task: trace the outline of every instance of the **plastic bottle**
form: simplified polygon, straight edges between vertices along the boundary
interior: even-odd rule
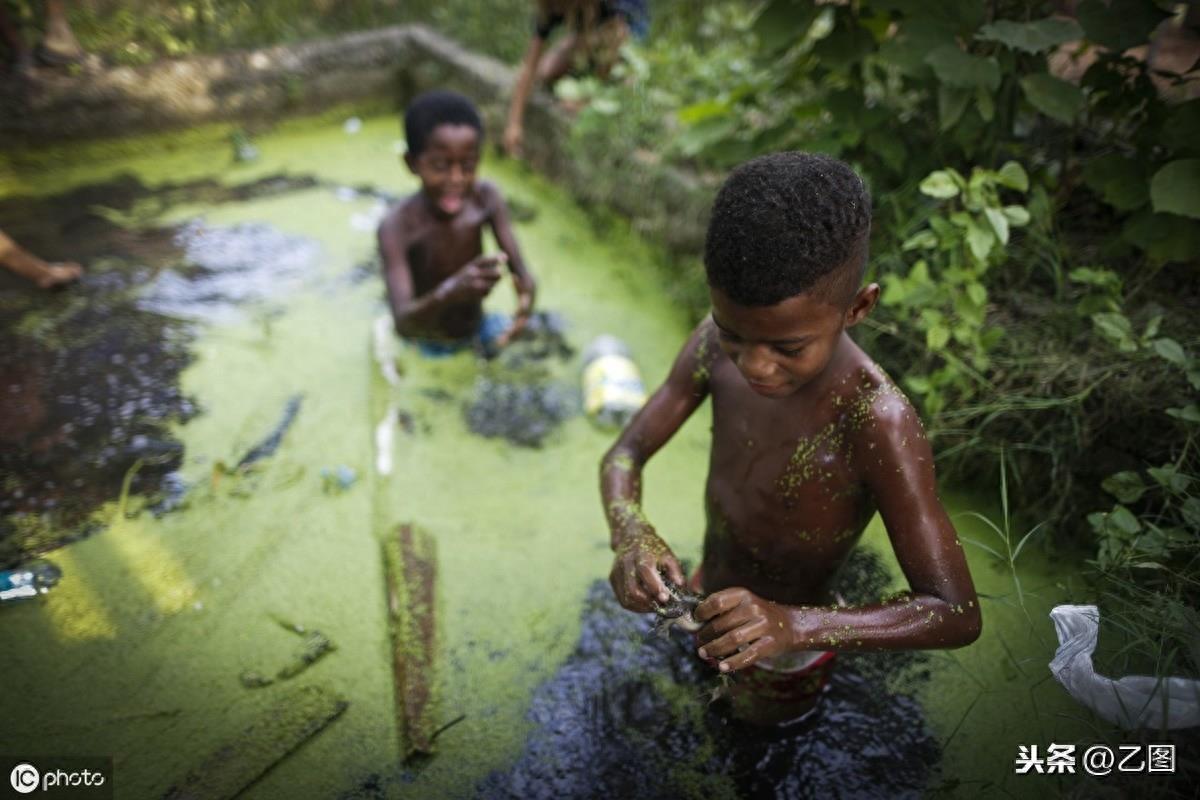
[[[622,341],[611,335],[600,335],[584,350],[582,384],[584,411],[595,423],[604,427],[623,427],[646,400],[645,388],[636,364],[632,360],[630,350]]]
[[[0,603],[35,597],[40,594],[44,594],[61,579],[61,570],[52,563],[45,561],[36,561],[18,568],[0,571]]]

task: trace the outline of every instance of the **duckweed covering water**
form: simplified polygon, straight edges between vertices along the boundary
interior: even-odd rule
[[[50,355],[62,352],[60,319],[96,312],[106,286],[155,323],[116,342],[107,355],[167,347],[175,364],[146,380],[172,398],[154,422],[179,448],[162,470],[177,468],[188,490],[179,508],[158,518],[142,511],[135,498],[117,514],[118,467],[82,517],[102,532],[51,553],[65,577],[40,601],[0,609],[0,669],[6,677],[3,753],[114,754],[119,797],[161,796],[276,706],[294,680],[249,691],[237,680],[244,668],[286,662],[297,643],[285,630],[262,631],[266,614],[304,621],[338,645],[295,680],[325,682],[348,703],[345,712],[253,785],[246,796],[474,796],[483,787],[512,788],[538,753],[552,753],[556,707],[543,702],[585,647],[624,648],[580,616],[607,601],[587,589],[611,564],[595,472],[612,438],[572,416],[536,450],[474,435],[463,417],[481,368],[472,353],[428,362],[401,348],[398,386],[388,385],[372,362],[371,323],[383,310],[380,282],[361,267],[374,257],[372,226],[382,197],[414,188],[399,163],[396,119],[370,116],[356,135],[343,132],[340,115],[289,124],[256,139],[260,160],[236,164],[222,128],[201,129],[178,137],[12,154],[0,167],[0,197],[61,198],[82,191],[113,234],[89,252],[94,230],[29,244],[56,258],[82,254],[90,273],[82,289],[45,297],[19,286],[0,291],[6,319],[18,318],[2,332]],[[984,640],[967,650],[928,656],[929,681],[903,689],[929,723],[910,728],[917,740],[942,743],[942,768],[930,786],[979,798],[1006,790],[1024,796],[1053,788],[1059,778],[1011,776],[1016,743],[1084,740],[1089,729],[1062,717],[1079,713],[1045,675],[1053,644],[1043,612],[1069,578],[1023,554],[1028,613],[1017,607],[1007,571],[972,549],[969,553],[984,602]],[[538,212],[516,230],[539,284],[539,303],[568,319],[575,344],[615,331],[629,343],[649,386],[658,385],[692,325],[659,287],[653,253],[620,229],[597,236],[587,217],[550,186],[493,159],[483,167],[517,202]],[[411,519],[437,539],[438,724],[464,719],[438,736],[436,757],[400,767],[379,533]],[[178,233],[252,231],[312,254],[302,270],[280,270],[288,289],[230,299],[234,313],[198,318],[161,302],[162,278],[186,288],[219,268],[186,263]],[[728,781],[692,767],[732,758],[716,738],[655,740],[660,726],[705,731],[684,666],[664,668],[638,687],[626,725],[646,735],[617,745],[685,795],[729,792]],[[702,537],[708,422],[706,406],[648,466],[643,511],[680,556],[696,561]],[[243,470],[227,470],[278,424],[280,411],[297,394],[306,399],[276,451]],[[374,429],[393,403],[411,423],[395,432],[392,474],[375,474]],[[37,520],[53,542],[72,537],[80,526],[39,510],[5,506],[8,529]],[[171,198],[122,205],[108,192],[121,174]],[[339,494],[322,493],[320,470],[343,464],[367,477]],[[69,370],[67,386],[41,386],[43,397],[73,391],[98,403],[105,389]],[[512,311],[511,287],[501,284],[488,308]],[[875,522],[862,545],[886,552],[886,536]],[[154,487],[155,470],[141,469],[134,493]],[[638,618],[603,612],[614,633]],[[6,230],[22,240],[24,223],[4,221]],[[960,518],[963,535],[988,535]],[[568,360],[562,380],[577,374],[577,361]],[[270,259],[261,276],[273,287]],[[26,477],[28,466],[3,467]]]

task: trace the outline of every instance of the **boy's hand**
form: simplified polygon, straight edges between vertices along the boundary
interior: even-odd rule
[[[685,585],[685,579],[682,569],[669,547],[647,524],[622,538],[610,576],[610,582],[619,603],[628,610],[639,612],[652,612],[657,603],[665,603],[671,598],[662,574],[678,585]]]
[[[508,124],[504,130],[503,139],[503,147],[505,152],[509,157],[519,158],[522,153],[523,127],[519,124]]]
[[[438,298],[444,302],[461,302],[481,300],[488,295],[501,276],[499,265],[508,261],[503,253],[478,256],[441,283],[436,290]]]
[[[698,652],[701,658],[719,660],[720,672],[729,672],[748,667],[762,658],[779,655],[792,648],[794,636],[789,616],[785,607],[764,599],[743,588],[729,588],[712,594],[696,607],[693,616],[696,620],[705,624],[697,634],[701,647]]]
[[[495,343],[497,348],[502,348],[508,345],[526,326],[529,320],[529,315],[517,315],[513,320],[509,327],[501,334],[497,338]]]

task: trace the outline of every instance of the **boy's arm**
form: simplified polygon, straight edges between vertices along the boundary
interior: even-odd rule
[[[611,535],[610,544],[616,556],[609,580],[620,604],[633,611],[651,611],[656,600],[665,603],[669,598],[660,569],[676,584],[683,585],[685,577],[669,546],[659,537],[641,509],[641,478],[644,465],[674,434],[709,393],[708,370],[705,354],[713,351],[712,322],[706,318],[693,333],[679,354],[666,380],[632,419],[601,463],[601,493]]]
[[[434,290],[419,297],[414,297],[413,281],[407,254],[408,245],[400,217],[402,209],[397,208],[387,215],[378,227],[377,236],[389,301],[397,333],[403,336],[417,336],[437,329],[437,324],[443,310],[450,305],[486,296],[500,276],[496,265],[504,260],[503,256],[480,256],[440,283]]]
[[[523,119],[526,105],[536,77],[538,65],[546,40],[541,36],[535,34],[529,43],[513,88],[503,139],[503,146],[507,155],[514,158],[520,156],[523,136]]]
[[[697,621],[714,620],[700,632],[702,655],[722,659],[721,671],[741,669],[762,658],[791,650],[826,649],[841,651],[895,649],[953,648],[974,642],[981,630],[980,609],[961,544],[937,495],[932,451],[915,411],[902,396],[890,394],[876,403],[871,418],[855,438],[855,452],[872,454],[863,464],[865,481],[876,502],[911,591],[896,598],[858,607],[803,607],[774,604],[740,588],[714,593],[695,610]]]
[[[498,345],[503,346],[525,326],[533,310],[536,293],[536,283],[522,257],[512,226],[510,213],[500,190],[493,184],[485,183],[481,185],[486,194],[490,211],[490,224],[498,245],[507,258],[508,266],[513,278],[517,296],[517,308],[512,325],[500,338]]]

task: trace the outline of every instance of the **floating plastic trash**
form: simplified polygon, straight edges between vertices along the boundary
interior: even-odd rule
[[[351,135],[356,134],[361,130],[363,124],[361,119],[357,117],[350,117],[344,122],[343,127],[344,132]]]
[[[603,427],[622,427],[639,410],[646,400],[645,388],[636,364],[632,360],[630,350],[622,341],[611,335],[600,335],[584,351],[584,366],[582,379],[584,410],[588,417]]]
[[[0,571],[0,602],[6,602],[32,598],[48,592],[61,578],[61,570],[55,565],[47,561],[37,561],[18,568]]]
[[[1099,627],[1099,611],[1095,605],[1059,605],[1050,612],[1060,645],[1049,666],[1054,675],[1072,697],[1102,718],[1125,729],[1144,728],[1185,728],[1200,725],[1200,681],[1178,677],[1128,676],[1115,680],[1099,675],[1094,669],[1092,655],[1097,644]]]
[[[249,162],[257,160],[259,156],[259,149],[252,143],[244,132],[239,130],[232,133],[230,138],[234,151],[234,162]]]
[[[339,465],[335,468],[321,467],[320,473],[323,489],[328,494],[341,493],[352,487],[358,478],[356,470],[346,465]]]

